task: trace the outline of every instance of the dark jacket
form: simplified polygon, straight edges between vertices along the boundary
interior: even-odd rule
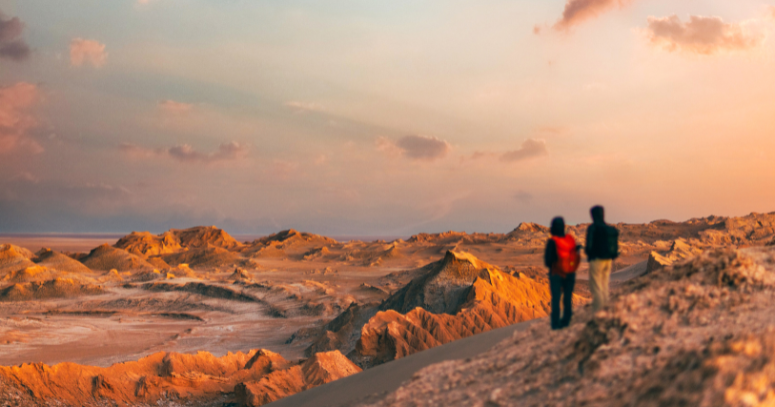
[[[544,258],[544,262],[545,266],[551,270],[553,265],[558,261],[558,257],[556,248],[556,244],[554,240],[550,238],[547,242],[545,249]]]
[[[550,238],[547,242],[544,255],[544,264],[551,270],[552,267],[559,259],[557,252],[556,244],[554,240]],[[563,217],[555,217],[551,223],[550,232],[552,236],[565,237],[565,223]]]
[[[587,229],[585,252],[589,261],[597,259],[615,259],[619,256],[618,245],[618,236],[619,232],[616,228],[605,223],[601,216],[600,218],[594,219],[592,224]]]

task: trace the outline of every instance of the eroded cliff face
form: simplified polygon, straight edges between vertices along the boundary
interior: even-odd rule
[[[300,364],[287,361],[278,354],[264,350],[253,350],[246,353],[238,352],[216,357],[209,353],[185,354],[160,352],[133,362],[127,362],[104,368],[66,363],[50,366],[43,364],[25,364],[15,367],[0,367],[0,380],[11,389],[5,395],[17,394],[19,405],[63,405],[76,406],[99,405],[154,405],[171,402],[176,405],[221,405],[225,402],[238,400],[247,406],[259,406],[300,391],[356,373],[361,370],[337,351],[321,353]]]
[[[747,249],[712,249],[629,282],[617,290],[609,307],[595,314],[588,310],[582,311],[568,330],[552,331],[540,323],[506,341],[489,352],[469,361],[453,361],[425,368],[413,380],[374,405],[385,406],[489,405],[493,406],[522,405],[659,406],[668,405],[727,406],[765,406],[775,401],[773,374],[775,363],[775,316],[771,311],[775,290],[775,250],[763,247]]]
[[[549,287],[523,275],[512,276],[482,262],[467,254],[453,254],[455,265],[453,276],[458,276],[457,270],[461,268],[467,270],[482,266],[466,290],[466,294],[453,313],[434,313],[418,307],[404,314],[394,310],[380,311],[361,329],[361,336],[354,351],[347,355],[362,367],[370,367],[453,341],[483,332],[517,323],[547,316],[550,311],[550,296]],[[584,298],[574,295],[574,305],[578,306],[587,302]],[[441,291],[438,282],[426,289]],[[441,280],[453,280],[449,275]],[[402,297],[410,303],[417,301]],[[469,264],[461,265],[461,259]]]

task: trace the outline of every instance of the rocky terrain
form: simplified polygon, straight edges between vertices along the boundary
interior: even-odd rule
[[[0,399],[9,405],[223,405],[257,406],[413,353],[503,326],[547,316],[550,298],[542,256],[548,228],[525,222],[506,234],[461,233],[422,234],[388,242],[337,241],[326,237],[290,230],[242,243],[216,226],[174,230],[158,235],[138,231],[84,253],[9,244],[0,244],[0,367]],[[618,304],[626,293],[644,293],[677,285],[694,262],[760,265],[766,255],[752,248],[775,243],[774,213],[734,218],[710,217],[680,222],[658,221],[641,225],[620,224],[622,257],[616,261]],[[570,330],[554,334],[559,342],[584,331],[583,322],[599,320],[583,308],[587,300],[582,267],[575,303],[582,310]],[[582,243],[586,225],[569,228]],[[656,313],[662,307],[644,300],[643,310]],[[546,349],[548,358],[553,340],[524,349]],[[704,289],[714,277],[705,278],[692,285]],[[535,340],[545,333],[544,324],[536,324]],[[652,322],[638,320],[626,326],[648,326]],[[751,295],[768,292],[756,283]],[[693,276],[707,273],[701,264]],[[596,354],[581,347],[572,352]],[[523,354],[519,363],[533,363]],[[737,291],[727,287],[724,296]],[[645,273],[647,277],[626,281]],[[400,391],[420,391],[409,387]]]
[[[775,321],[770,308],[775,295],[775,249],[771,247],[713,249],[635,279],[618,288],[609,307],[595,314],[586,309],[566,331],[550,331],[546,325],[536,324],[525,332],[520,332],[479,357],[464,361],[453,361],[431,366],[416,374],[413,380],[372,406],[516,405],[533,406],[555,405],[630,406],[690,405],[695,406],[770,406],[775,399],[773,370]]]

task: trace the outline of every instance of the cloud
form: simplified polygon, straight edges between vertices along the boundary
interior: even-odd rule
[[[20,148],[25,148],[34,153],[38,153],[43,151],[42,147],[35,141],[30,138],[28,133],[39,124],[36,118],[32,115],[31,110],[40,100],[40,93],[37,85],[21,82],[14,85],[0,87],[0,154],[12,152]]]
[[[27,59],[30,54],[30,48],[21,37],[24,29],[24,24],[16,17],[7,20],[0,11],[0,58],[8,59],[19,62]]]
[[[173,114],[183,114],[188,112],[192,110],[194,106],[193,104],[186,103],[169,100],[165,100],[158,103],[158,108],[166,113]]]
[[[533,199],[533,195],[523,190],[518,190],[514,195],[514,199],[524,204],[530,203]]]
[[[680,52],[707,55],[730,51],[741,51],[751,49],[760,45],[764,39],[763,34],[747,30],[744,24],[738,23],[726,23],[719,17],[690,16],[688,22],[682,22],[678,16],[674,15],[666,17],[648,17],[647,35],[651,44],[671,52]]]
[[[248,146],[234,141],[227,143],[222,143],[219,147],[217,151],[210,153],[202,153],[197,151],[190,145],[184,144],[166,148],[151,149],[138,146],[128,143],[123,143],[119,145],[119,150],[128,156],[135,158],[170,158],[183,163],[191,163],[210,164],[220,162],[233,161],[241,159],[245,157],[249,150]]]
[[[522,144],[519,149],[505,153],[500,156],[500,160],[504,162],[516,162],[548,155],[548,149],[544,140],[527,139]]]
[[[548,149],[544,140],[530,139],[526,139],[522,144],[519,149],[503,153],[499,153],[488,151],[475,151],[470,157],[471,160],[487,159],[492,160],[498,159],[502,162],[516,162],[548,155]]]
[[[631,0],[567,0],[562,17],[555,23],[554,27],[556,30],[565,31],[578,24],[583,21],[596,17],[605,12],[617,7],[624,7],[633,1]]]
[[[319,104],[314,102],[293,101],[289,101],[284,104],[284,106],[292,109],[297,112],[322,112],[326,111],[326,108]]]
[[[105,65],[107,58],[107,54],[105,50],[106,46],[103,44],[96,41],[79,38],[76,38],[71,41],[70,48],[71,65],[80,67],[85,64],[91,64],[94,68],[99,68]]]
[[[435,137],[411,135],[400,138],[396,141],[382,137],[377,140],[377,148],[382,151],[390,155],[398,155],[407,157],[416,160],[433,161],[445,157],[451,149],[450,143]]]

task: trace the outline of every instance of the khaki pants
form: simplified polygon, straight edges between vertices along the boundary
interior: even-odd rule
[[[589,281],[590,289],[593,299],[593,309],[595,312],[601,309],[607,305],[609,300],[609,283],[613,260],[607,259],[597,259],[590,261],[589,276]]]

